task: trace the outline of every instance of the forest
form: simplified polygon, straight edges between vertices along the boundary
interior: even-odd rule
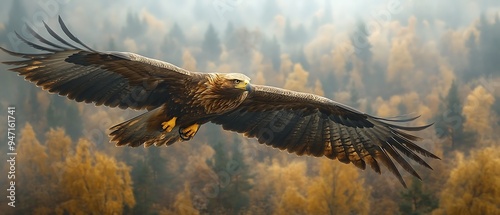
[[[500,2],[491,0],[465,1],[373,1],[369,3],[341,3],[319,0],[294,5],[283,0],[267,1],[231,1],[227,0],[170,2],[146,1],[142,3],[127,1],[102,1],[39,0],[37,4],[22,0],[6,0],[0,14],[0,46],[15,51],[29,53],[34,50],[13,37],[15,31],[23,33],[23,26],[28,23],[45,36],[40,19],[57,28],[57,16],[61,15],[72,32],[95,50],[127,51],[166,61],[191,71],[210,72],[240,72],[252,78],[252,83],[269,85],[324,96],[372,115],[388,117],[410,114],[422,116],[410,125],[435,124],[431,127],[413,134],[424,138],[418,145],[439,156],[441,160],[427,159],[433,170],[417,167],[421,181],[405,173],[403,177],[409,186],[405,189],[387,169],[380,175],[369,169],[362,171],[353,165],[326,158],[299,156],[266,146],[212,124],[203,125],[193,140],[164,147],[117,147],[108,141],[109,127],[138,115],[143,112],[80,103],[46,92],[9,71],[6,65],[0,65],[0,150],[0,181],[3,196],[0,200],[1,214],[319,214],[443,214],[500,214],[500,124]],[[16,107],[16,208],[8,206],[9,162],[7,138],[9,107]],[[15,59],[0,51],[0,62]]]

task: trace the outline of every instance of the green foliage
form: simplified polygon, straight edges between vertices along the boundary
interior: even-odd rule
[[[464,131],[463,125],[465,121],[465,118],[462,113],[463,105],[458,93],[458,87],[456,82],[454,81],[451,86],[446,97],[443,99],[439,105],[439,110],[434,117],[434,127],[436,135],[440,138],[449,138],[451,142],[451,150],[455,149],[459,149],[463,150],[472,147],[475,136],[473,133]]]
[[[249,172],[249,166],[244,162],[242,153],[238,148],[239,142],[236,138],[232,147],[228,148],[223,146],[227,145],[220,142],[214,145],[213,147],[215,154],[212,160],[207,161],[207,163],[219,176],[219,182],[220,191],[217,196],[209,200],[208,206],[208,210],[214,212],[222,209],[229,210],[232,214],[236,214],[249,206],[250,197],[248,192],[252,187],[249,181],[252,177]]]
[[[205,33],[203,44],[202,42],[203,59],[209,61],[217,62],[222,51],[220,40],[215,29],[211,23]]]
[[[271,40],[263,40],[261,47],[261,51],[264,55],[264,59],[270,60],[272,64],[275,71],[278,71],[281,64],[281,52],[280,45],[275,35]]]
[[[81,137],[83,129],[83,122],[80,116],[77,105],[74,103],[68,103],[66,98],[58,96],[53,96],[50,104],[47,111],[47,119],[49,127],[53,128],[60,127],[65,128],[66,131],[72,139],[74,141]]]
[[[438,207],[438,201],[436,197],[430,192],[423,188],[422,181],[414,178],[413,177],[410,187],[402,192],[401,193],[401,201],[399,204],[399,209],[402,214],[413,215],[417,215],[428,214],[433,210]]]

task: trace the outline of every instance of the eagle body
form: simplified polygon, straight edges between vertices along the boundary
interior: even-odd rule
[[[146,110],[146,112],[110,128],[110,139],[118,146],[162,146],[192,139],[202,124],[209,123],[221,125],[223,129],[240,133],[247,137],[255,138],[259,143],[300,155],[306,155],[336,159],[344,163],[351,163],[364,170],[367,164],[377,173],[381,173],[381,166],[385,167],[397,177],[403,186],[406,185],[395,163],[417,178],[421,178],[405,157],[410,159],[425,167],[432,169],[421,156],[439,159],[435,155],[415,143],[422,139],[406,132],[422,130],[432,125],[416,126],[405,126],[398,124],[412,121],[418,117],[404,118],[384,118],[373,116],[326,98],[312,94],[297,92],[269,86],[251,85],[249,77],[238,73],[204,73],[188,71],[169,63],[126,52],[107,52],[94,50],[83,43],[70,32],[59,17],[60,28],[72,42],[64,39],[47,25],[45,27],[52,40],[47,39],[28,27],[28,29],[38,42],[29,41],[19,35],[18,37],[33,48],[43,51],[39,54],[17,53],[0,47],[4,52],[24,59],[2,63],[17,66],[11,70],[43,89],[76,101],[125,109]]]

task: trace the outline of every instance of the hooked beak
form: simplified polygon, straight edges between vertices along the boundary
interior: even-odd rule
[[[253,91],[253,88],[251,84],[250,83],[246,83],[246,85],[245,90],[249,92],[249,93]]]

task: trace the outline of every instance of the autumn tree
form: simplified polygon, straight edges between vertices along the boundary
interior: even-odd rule
[[[186,182],[184,185],[184,189],[176,195],[175,200],[173,204],[173,208],[171,210],[167,209],[161,211],[159,215],[196,215],[200,214],[198,210],[194,208],[190,189],[189,183]]]
[[[32,127],[28,122],[21,131],[17,149],[18,156],[16,157],[17,161],[16,166],[19,171],[16,174],[16,185],[19,189],[19,193],[15,197],[19,199],[19,207],[18,212],[24,214],[28,214],[33,212],[39,206],[40,202],[46,202],[43,200],[51,197],[46,194],[46,187],[39,185],[46,182],[45,178],[48,172],[48,166],[47,164],[48,156],[46,152],[46,147],[39,142]]]
[[[263,162],[259,162],[252,168],[255,175],[254,178],[259,179],[254,181],[254,187],[249,191],[250,195],[250,206],[252,210],[260,211],[264,214],[269,214],[273,213],[278,214],[283,214],[289,211],[304,211],[304,207],[300,207],[300,205],[290,203],[296,201],[296,198],[303,198],[306,192],[306,187],[308,180],[306,173],[307,167],[305,162],[287,161],[280,162],[277,158],[273,158],[273,160],[266,160]]]
[[[130,175],[130,168],[124,164],[99,152],[93,150],[91,143],[81,138],[76,147],[75,153],[67,158],[64,164],[61,179],[60,187],[66,200],[59,205],[60,209],[71,214],[121,214],[125,205],[130,208],[134,206],[135,202],[132,190],[132,183]]]
[[[370,202],[369,200],[370,190],[365,188],[363,179],[359,177],[359,173],[358,170],[349,165],[343,164],[326,159],[322,159],[317,162],[319,165],[319,175],[313,178],[308,187],[307,196],[307,214],[368,214]]]
[[[470,131],[476,132],[479,136],[483,137],[492,133],[492,129],[491,124],[492,124],[491,115],[491,108],[494,103],[495,99],[485,88],[481,86],[477,86],[467,97],[463,109],[463,115],[465,116],[466,120],[464,124],[464,129]]]
[[[284,88],[286,89],[298,91],[303,92],[310,92],[313,90],[312,89],[308,87],[308,82],[309,72],[303,69],[303,67],[299,64],[295,64],[293,67],[293,71],[289,74],[285,82]]]
[[[440,200],[440,207],[432,213],[436,215],[445,214],[455,214],[459,215],[466,214],[500,214],[500,168],[497,167],[500,165],[500,158],[498,155],[499,146],[495,147],[489,147],[472,152],[470,156],[466,157],[460,152],[457,156],[457,166],[451,172],[450,176],[441,193]]]
[[[45,164],[47,169],[47,173],[38,177],[38,184],[44,186],[45,199],[38,201],[38,205],[34,212],[38,214],[51,214],[61,212],[57,206],[63,201],[64,201],[61,188],[60,188],[61,174],[66,157],[71,153],[71,138],[65,134],[65,130],[61,128],[56,129],[50,129],[46,134],[46,140],[45,145],[48,156],[47,161]]]

